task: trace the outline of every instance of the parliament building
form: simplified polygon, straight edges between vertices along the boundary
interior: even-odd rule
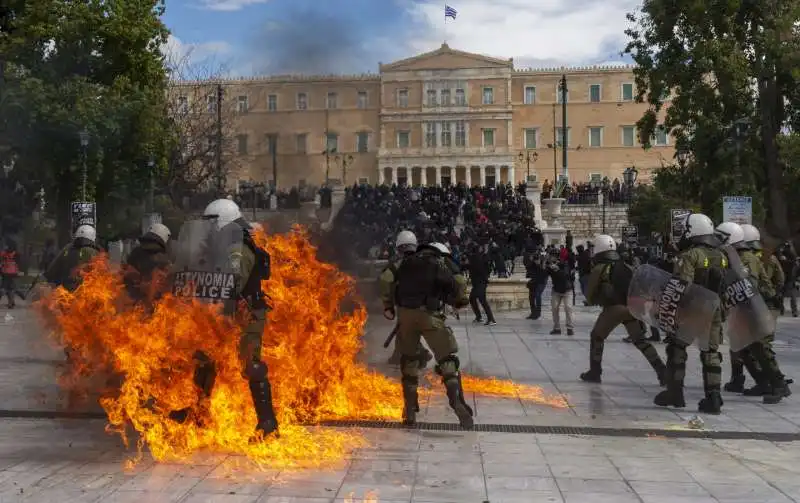
[[[635,103],[636,91],[631,67],[620,66],[538,69],[515,69],[513,61],[459,51],[444,44],[437,50],[380,66],[378,74],[276,76],[223,81],[225,100],[234,104],[235,118],[230,136],[236,167],[227,180],[232,187],[243,181],[270,184],[276,172],[278,188],[322,184],[327,178],[351,183],[402,183],[425,185],[465,182],[473,185],[523,181],[529,175],[542,183],[562,174],[562,108],[559,82],[564,74],[567,82],[567,152],[569,181],[586,182],[606,176],[620,179],[624,169],[635,166],[644,181],[650,172],[673,159],[672,137],[657,133],[649,150],[642,149],[635,125],[648,105]],[[184,102],[198,97],[188,87],[209,84],[177,83],[175,88]]]

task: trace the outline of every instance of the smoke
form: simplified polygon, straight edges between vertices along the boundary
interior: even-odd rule
[[[408,55],[407,49],[390,32],[394,30],[388,25],[387,10],[393,10],[390,1],[385,9],[380,2],[368,4],[359,0],[352,0],[353,4],[341,9],[323,9],[319,3],[308,5],[301,1],[293,5],[288,5],[259,26],[253,37],[251,60],[255,72],[263,74],[339,74],[377,72],[379,61],[388,62]],[[359,10],[363,18],[359,19]]]

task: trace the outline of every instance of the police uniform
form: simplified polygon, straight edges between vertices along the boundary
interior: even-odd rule
[[[462,274],[453,274],[453,269],[437,249],[427,246],[419,249],[416,253],[405,258],[397,273],[396,297],[398,326],[397,344],[401,355],[401,367],[404,404],[404,422],[409,425],[415,424],[418,407],[418,388],[420,363],[417,359],[420,337],[424,338],[433,353],[437,363],[436,370],[442,377],[450,404],[463,428],[471,428],[473,424],[473,414],[464,397],[459,370],[460,362],[457,356],[458,346],[453,331],[445,324],[444,304],[459,308],[468,305],[466,293],[466,281]],[[394,306],[387,304],[387,310],[394,311]]]
[[[619,254],[612,250],[596,255],[595,259],[598,263],[592,268],[586,291],[588,305],[601,305],[602,309],[592,329],[590,336],[590,370],[579,375],[581,379],[588,382],[601,382],[602,364],[605,341],[614,329],[621,324],[625,327],[632,343],[645,357],[658,376],[659,382],[664,383],[665,365],[656,349],[646,338],[646,332],[641,322],[632,316],[627,306],[627,285],[615,284],[624,282],[624,278],[611,273],[618,267],[629,267],[623,263]]]
[[[384,269],[379,277],[379,294],[385,311],[394,309],[396,303],[395,298],[395,292],[397,284],[396,275],[405,257],[412,254],[407,252],[393,261]],[[418,359],[420,366],[424,368],[433,357],[431,353],[426,349],[420,340],[417,350]],[[394,351],[388,362],[395,364],[399,363],[401,355],[399,350],[398,343],[399,338],[395,336]],[[397,331],[397,324],[394,330]]]
[[[695,242],[692,247],[680,253],[675,266],[674,274],[685,282],[699,285],[717,293],[721,292],[723,274],[728,265],[726,256],[720,249],[715,248],[712,235],[696,237],[708,239]],[[708,336],[708,349],[701,352],[702,373],[705,396],[698,405],[698,411],[718,414],[722,405],[721,391],[721,355],[718,350],[722,342],[722,312],[717,308],[713,314],[712,322]],[[672,337],[666,347],[667,357],[667,390],[658,394],[654,401],[656,405],[665,406],[686,407],[683,392],[687,355],[686,344]]]
[[[73,291],[81,284],[81,278],[79,272],[80,267],[88,263],[101,252],[96,243],[84,238],[75,238],[72,243],[63,249],[61,253],[57,255],[44,274],[44,278],[49,282],[57,286],[61,286],[67,290]]]

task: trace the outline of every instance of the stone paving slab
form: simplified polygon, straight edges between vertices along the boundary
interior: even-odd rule
[[[380,503],[429,503],[606,502],[683,503],[783,502],[800,501],[800,450],[796,442],[646,438],[439,431],[362,430],[371,445],[354,453],[338,467],[322,471],[256,473],[234,468],[241,463],[235,456],[201,455],[187,465],[154,463],[149,457],[129,471],[122,466],[128,456],[117,437],[103,433],[104,421],[0,419],[0,503],[19,502],[341,503],[375,501],[367,496],[375,492]],[[653,407],[652,398],[660,389],[646,361],[631,345],[620,342],[625,332],[617,330],[606,345],[604,382],[600,385],[581,383],[576,377],[588,364],[588,337],[597,309],[578,307],[575,315],[576,336],[550,336],[551,323],[549,312],[539,321],[524,320],[525,313],[504,313],[493,328],[470,324],[471,315],[453,324],[466,372],[542,386],[549,393],[565,393],[572,407],[561,410],[518,400],[470,396],[479,423],[522,424],[630,428],[684,428],[702,394],[697,352],[690,351],[687,386],[688,409],[677,411]],[[30,311],[17,308],[8,322],[0,310],[0,397],[3,409],[53,409],[63,400],[53,382],[62,353],[45,343]],[[728,395],[722,416],[703,416],[709,430],[800,433],[800,406],[794,397],[776,406],[765,406],[755,399]],[[779,323],[777,352],[785,374],[800,377],[800,320],[784,316]],[[380,347],[392,323],[373,317],[366,335],[365,361],[394,376],[399,370],[384,363],[389,353]],[[443,397],[435,397],[424,405],[421,420],[455,422]]]

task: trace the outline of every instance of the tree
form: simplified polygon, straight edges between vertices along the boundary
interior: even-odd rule
[[[784,179],[779,158],[777,139],[782,128],[788,123],[798,124],[798,110],[786,104],[797,97],[800,80],[798,72],[800,0],[764,0],[757,2],[734,0],[646,0],[638,13],[627,15],[634,26],[625,31],[629,41],[624,52],[630,54],[637,65],[634,71],[638,90],[637,101],[649,103],[649,109],[637,123],[645,148],[658,126],[675,135],[678,147],[690,149],[693,155],[688,176],[704,211],[711,211],[719,206],[720,197],[727,194],[746,193],[766,200],[771,231],[785,237],[790,233]],[[671,101],[664,100],[667,94],[673,95]]]
[[[223,67],[215,67],[211,61],[205,61],[201,65],[191,63],[191,52],[182,56],[171,54],[167,61],[172,81],[167,89],[166,111],[165,115],[170,136],[168,164],[161,183],[174,204],[182,208],[187,197],[216,198],[218,183],[224,188],[228,176],[240,170],[240,156],[254,147],[246,136],[241,141],[238,135],[241,117],[256,104],[251,101],[254,97],[243,93],[245,100],[241,103],[234,87],[223,84],[226,72]],[[218,95],[222,89],[221,103]],[[200,205],[204,201],[194,201]]]
[[[83,159],[79,132],[85,130],[90,134],[86,154],[88,198],[97,201],[99,218],[140,201],[149,175],[147,158],[162,159],[164,150],[163,112],[167,79],[161,50],[168,33],[160,19],[163,9],[162,0],[121,0],[114,2],[74,2],[62,0],[29,0],[7,3],[11,10],[2,15],[7,29],[0,40],[0,50],[5,62],[4,95],[0,107],[2,125],[0,141],[16,158],[15,168],[25,175],[20,183],[36,191],[43,188],[54,212],[62,242],[69,237],[69,203],[81,197]]]

